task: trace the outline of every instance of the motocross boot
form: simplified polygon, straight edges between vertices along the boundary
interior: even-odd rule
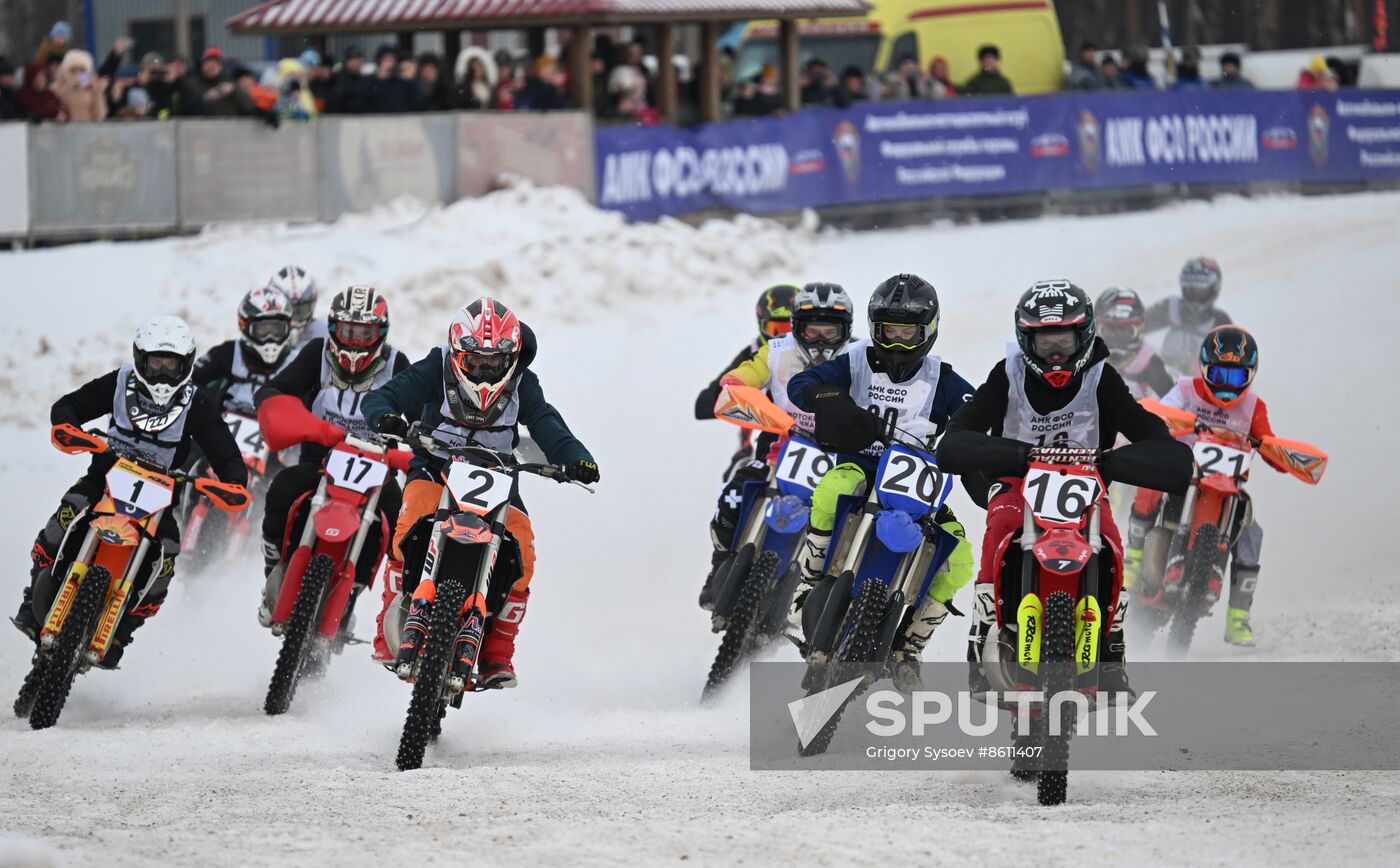
[[[402,641],[396,656],[394,668],[399,678],[407,680],[412,676],[414,667],[427,635],[433,606],[432,600],[417,598],[412,601],[410,610],[402,629]]]
[[[712,611],[715,603],[713,581],[722,564],[728,559],[731,553],[726,549],[716,549],[712,553],[712,564],[699,596],[699,605],[703,610]]]
[[[918,609],[911,608],[907,611],[895,641],[891,677],[896,689],[903,693],[912,693],[923,688],[920,671],[922,652],[933,633],[945,620],[950,610],[946,605],[927,595]]]
[[[1112,624],[1106,637],[1098,668],[1099,692],[1106,695],[1106,703],[1110,705],[1131,705],[1138,697],[1129,682],[1125,666],[1125,656],[1126,644],[1124,630],[1127,614],[1128,598],[1127,594],[1120,594]]]
[[[1225,632],[1225,641],[1230,644],[1245,647],[1253,647],[1256,643],[1249,621],[1249,616],[1260,569],[1258,566],[1242,566],[1237,563],[1231,567],[1231,585]]]
[[[802,620],[802,607],[813,585],[821,578],[832,537],[831,531],[819,531],[809,526],[803,540],[797,558],[799,573],[799,581],[789,614],[789,622],[795,627],[801,630]]]
[[[1225,632],[1225,641],[1230,644],[1245,647],[1253,647],[1256,643],[1249,621],[1249,610],[1231,607],[1228,611]]]
[[[12,624],[31,640],[37,642],[41,625],[39,623],[33,612],[32,601],[32,589],[26,587],[24,591],[21,605],[15,615],[10,619]]]
[[[382,595],[380,611],[376,619],[376,631],[372,647],[373,660],[393,669],[395,655],[388,647],[384,633],[384,620],[389,614],[390,609],[399,599],[402,587],[403,563],[390,559],[386,566],[384,588]]]
[[[258,610],[258,622],[263,628],[272,627],[273,611],[276,605],[277,595],[280,588],[280,578],[275,575],[281,564],[281,550],[278,542],[263,538],[262,543],[262,550],[264,561],[265,586]]]
[[[976,695],[989,693],[992,689],[982,662],[986,647],[987,638],[995,625],[996,617],[994,587],[993,583],[978,583],[975,587],[975,617],[969,633],[967,659],[969,670],[969,691]]]
[[[481,647],[481,660],[478,670],[480,674],[479,686],[485,688],[513,688],[519,683],[513,666],[513,656],[516,638],[528,604],[529,593],[528,588],[522,591],[512,590],[505,604],[492,620],[488,633]]]

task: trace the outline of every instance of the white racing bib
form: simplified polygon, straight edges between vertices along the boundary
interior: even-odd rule
[[[1104,363],[1100,361],[1086,368],[1081,375],[1077,393],[1063,408],[1044,414],[1037,412],[1031,405],[1025,389],[1027,372],[1024,359],[1017,345],[1008,345],[1005,369],[1009,382],[1006,414],[1003,421],[1002,436],[1039,446],[1079,446],[1094,448],[1100,445],[1097,393]]]
[[[941,371],[941,359],[931,354],[923,358],[919,372],[904,382],[894,383],[886,373],[871,370],[866,351],[872,344],[868,339],[850,344],[847,351],[852,381],[849,393],[857,405],[868,409],[881,419],[885,434],[896,434],[911,441],[924,442],[935,432],[935,426],[930,417]],[[876,458],[884,452],[884,443],[875,443],[863,452]]]
[[[1088,508],[1098,500],[1102,494],[1101,484],[1096,477],[1036,468],[1027,472],[1022,491],[1025,502],[1036,516],[1053,523],[1065,524],[1077,522]]]
[[[497,508],[510,498],[513,476],[474,465],[462,460],[454,460],[448,472],[446,482],[449,490],[458,504],[463,510],[480,514],[486,514]]]
[[[331,483],[337,487],[361,493],[382,485],[388,473],[388,466],[382,461],[342,449],[335,449],[327,457],[325,467]]]

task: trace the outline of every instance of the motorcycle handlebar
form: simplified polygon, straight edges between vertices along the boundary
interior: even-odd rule
[[[407,436],[402,438],[391,435],[379,435],[386,444],[395,443],[410,446],[415,442],[426,451],[438,450],[454,457],[485,457],[497,463],[481,465],[501,473],[514,474],[527,473],[556,481],[561,484],[572,484],[594,493],[593,487],[569,477],[565,468],[547,463],[511,463],[499,452],[480,445],[462,445],[450,444],[428,435],[420,434],[418,421],[410,426]]]

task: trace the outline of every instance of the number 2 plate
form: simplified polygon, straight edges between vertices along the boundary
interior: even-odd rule
[[[486,514],[497,508],[511,496],[512,476],[475,465],[458,459],[452,463],[447,476],[447,486],[461,509],[480,514]]]
[[[1089,506],[1098,501],[1102,493],[1101,482],[1094,476],[1059,472],[1042,468],[1033,468],[1026,474],[1023,490],[1024,499],[1035,515],[1046,521],[1061,524],[1077,523]]]
[[[876,485],[879,498],[883,505],[920,515],[936,509],[946,500],[953,483],[952,478],[942,473],[935,462],[925,455],[893,443],[886,449],[880,463]]]
[[[335,449],[327,456],[325,468],[332,485],[359,493],[363,493],[382,484],[387,475],[388,467],[384,462],[342,449]]]
[[[1199,441],[1193,445],[1193,454],[1202,474],[1222,473],[1235,479],[1243,479],[1247,474],[1254,452],[1237,449],[1223,444]]]

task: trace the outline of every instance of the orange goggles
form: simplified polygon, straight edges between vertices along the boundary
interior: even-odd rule
[[[774,319],[768,321],[763,324],[762,329],[763,334],[769,337],[780,337],[789,334],[792,330],[792,324],[790,320],[780,320]]]

